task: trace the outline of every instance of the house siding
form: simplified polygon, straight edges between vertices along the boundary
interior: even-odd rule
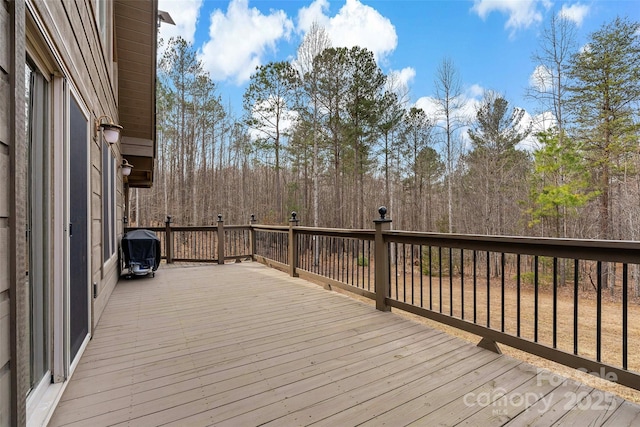
[[[37,29],[47,37],[39,36],[56,74],[64,76],[88,112],[89,137],[88,230],[90,235],[87,284],[91,297],[91,332],[97,323],[119,277],[116,255],[106,263],[102,263],[102,178],[101,151],[103,144],[93,131],[93,121],[103,115],[109,115],[118,123],[117,86],[117,75],[110,51],[110,43],[102,43],[93,9],[96,2],[89,0],[54,2],[47,0],[0,0],[0,427],[7,425],[26,425],[26,397],[29,390],[29,334],[28,321],[29,311],[25,230],[27,222],[27,192],[28,172],[27,141],[25,133],[25,59],[27,54],[26,17],[33,11]],[[116,233],[122,234],[122,211],[123,206],[122,179],[118,174],[117,213]],[[66,239],[66,235],[53,235],[53,230],[65,229],[59,216],[50,220],[60,222],[60,228],[52,227],[51,238],[57,240]],[[61,202],[52,198],[62,197],[59,191],[52,191],[51,206]],[[119,144],[110,147],[117,159],[121,157]],[[48,271],[50,281],[64,276]],[[59,271],[66,266],[53,264],[51,270]],[[97,295],[93,295],[93,283],[96,284]],[[113,13],[113,1],[109,13]],[[51,291],[56,290],[51,282]],[[61,212],[52,208],[51,212]]]
[[[9,254],[9,290],[10,324],[9,328],[10,340],[10,352],[9,371],[11,392],[9,405],[10,411],[6,419],[10,424],[23,425],[26,421],[26,401],[22,396],[26,395],[28,388],[29,365],[27,315],[28,317],[27,290],[25,285],[26,258],[25,245],[26,203],[25,184],[27,180],[27,169],[25,127],[25,83],[24,79],[25,37],[25,4],[21,0],[8,3],[8,39],[8,62],[5,70],[8,76],[9,90],[0,101],[8,106],[8,126],[6,134],[8,138],[5,144],[8,148],[9,174],[7,193],[8,197],[7,223],[8,243],[7,247]]]
[[[104,50],[95,22],[94,12],[89,1],[69,2],[54,2],[39,0],[32,3],[45,27],[57,29],[51,32],[52,44],[57,47],[59,52],[64,52],[62,59],[70,75],[67,76],[80,93],[80,97],[90,112],[90,124],[102,115],[109,115],[118,123],[118,115],[115,84],[116,78],[109,53]],[[90,150],[89,154],[91,163],[89,179],[90,196],[89,203],[90,208],[88,221],[89,231],[91,237],[89,249],[90,255],[89,267],[90,271],[90,295],[94,294],[93,284],[101,300],[107,300],[117,279],[116,269],[106,269],[102,262],[102,179],[101,150],[104,145],[91,131]],[[105,304],[94,304],[92,299],[92,330],[100,319]],[[112,147],[117,158],[120,156],[118,144]],[[118,224],[118,233],[122,233],[122,224]]]
[[[10,425],[11,419],[11,373],[10,368],[11,348],[10,287],[9,267],[10,263],[9,206],[10,178],[9,169],[10,165],[9,158],[9,107],[10,95],[9,79],[10,65],[10,21],[9,12],[5,6],[0,8],[0,426]]]

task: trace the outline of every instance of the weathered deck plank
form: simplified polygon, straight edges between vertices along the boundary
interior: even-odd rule
[[[621,425],[638,422],[640,407],[613,397],[603,407],[586,404],[600,398],[602,392],[569,381],[557,385],[539,381],[537,368],[504,356],[500,356],[391,313],[378,312],[374,308],[255,263],[245,263],[232,265],[161,269],[155,277],[119,282],[93,337],[49,425],[126,425],[145,426],[168,425],[328,425],[495,425],[512,424]],[[572,401],[572,393],[583,393],[585,399]],[[527,402],[516,398],[527,395],[538,397]],[[486,403],[478,400],[479,396],[490,398]]]

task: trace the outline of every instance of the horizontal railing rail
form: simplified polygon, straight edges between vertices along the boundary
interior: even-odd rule
[[[467,235],[409,232],[390,230],[390,220],[386,219],[381,207],[381,216],[370,230],[354,230],[308,227],[301,227],[293,213],[288,226],[251,225],[234,227],[219,225],[226,232],[235,232],[224,246],[225,259],[245,256],[300,277],[331,287],[338,287],[374,300],[379,310],[400,309],[478,335],[481,346],[498,352],[500,343],[640,390],[640,355],[632,351],[640,346],[640,242]],[[195,233],[203,227],[169,227],[157,228],[159,235],[178,235],[174,232]],[[204,227],[210,232],[218,227]]]

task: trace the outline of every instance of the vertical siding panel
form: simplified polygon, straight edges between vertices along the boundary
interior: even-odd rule
[[[10,161],[9,155],[10,123],[10,112],[9,108],[10,94],[9,73],[11,65],[10,54],[10,16],[8,10],[0,6],[0,426],[11,425],[11,374],[9,366],[11,355],[11,310],[9,297],[10,277],[10,240],[8,224],[9,209]]]
[[[28,391],[29,373],[29,362],[28,347],[29,335],[27,318],[28,312],[27,288],[24,284],[26,265],[25,235],[26,213],[25,187],[27,175],[25,120],[25,75],[24,71],[25,61],[25,0],[16,0],[9,3],[9,37],[7,42],[9,46],[9,90],[8,99],[0,99],[0,103],[9,104],[9,137],[7,143],[9,150],[10,177],[8,183],[9,205],[9,241],[10,307],[10,345],[11,349],[10,394],[10,421],[12,425],[24,425],[26,421],[26,401],[24,397]],[[1,402],[0,405],[6,407],[6,402]]]

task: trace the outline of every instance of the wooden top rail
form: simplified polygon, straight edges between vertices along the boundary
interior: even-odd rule
[[[439,246],[461,249],[484,250],[497,252],[544,256],[561,258],[631,263],[640,263],[640,242],[575,239],[540,238],[524,237],[447,234],[393,231],[383,231],[385,241],[390,242]]]
[[[296,227],[295,232],[300,234],[315,235],[346,238],[353,238],[363,240],[374,240],[374,230],[361,229],[361,230],[356,229],[352,230],[346,229],[319,228],[309,227]]]

